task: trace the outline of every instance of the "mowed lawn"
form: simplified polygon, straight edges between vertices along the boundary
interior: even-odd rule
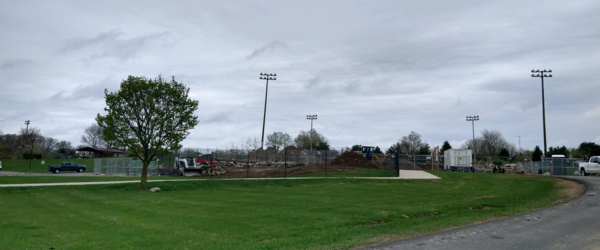
[[[204,180],[198,181],[149,183],[149,187],[158,186],[163,190],[158,193],[138,190],[138,184],[81,186],[0,188],[0,246],[4,249],[243,249],[347,249],[395,240],[502,217],[518,214],[552,205],[565,198],[559,194],[560,187],[553,177],[472,173],[435,172],[442,180],[417,180],[325,179],[297,180],[286,179],[268,180]]]
[[[94,168],[94,158],[86,158],[84,159],[45,159],[41,160],[39,159],[25,160],[17,159],[19,160],[1,159],[2,163],[3,171],[21,172],[26,173],[31,169],[31,173],[49,173],[48,168],[49,165],[59,165],[63,162],[74,162],[78,164],[86,165],[87,172],[93,172]],[[44,162],[44,164],[41,163]]]

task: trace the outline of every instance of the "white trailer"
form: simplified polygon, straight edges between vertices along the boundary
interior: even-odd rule
[[[470,171],[472,164],[472,149],[450,149],[445,151],[444,152],[444,169],[448,170],[461,171]]]

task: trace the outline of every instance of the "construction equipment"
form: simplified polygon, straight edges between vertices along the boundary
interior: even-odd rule
[[[386,155],[381,156],[383,157],[378,156],[375,152],[375,147],[373,146],[361,146],[361,151],[353,151],[358,154],[362,154],[367,160],[371,161],[375,162],[373,163],[379,162],[378,166],[383,166],[383,163],[386,161],[387,157]]]
[[[201,155],[195,159],[192,157],[179,158],[175,157],[176,169],[178,169],[180,175],[185,176],[201,176],[205,173],[208,173],[213,168],[217,166],[217,163],[212,161],[212,154],[208,154],[204,155]]]
[[[367,160],[371,161],[372,159],[375,148],[376,147],[370,146],[361,146],[361,151],[354,151],[355,153],[362,154]]]

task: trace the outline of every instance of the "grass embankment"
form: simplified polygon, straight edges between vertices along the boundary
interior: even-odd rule
[[[46,176],[0,176],[0,184],[13,184],[54,183],[82,182],[124,181],[138,181],[142,178],[140,176],[130,177],[99,176],[58,176],[54,177]],[[158,177],[154,176],[148,176],[148,180],[180,180],[175,177],[162,176]]]
[[[82,159],[37,159],[31,160],[31,165],[29,160],[25,160],[19,159],[15,160],[9,159],[1,159],[3,170],[4,171],[22,172],[25,173],[29,172],[30,164],[31,166],[31,173],[49,173],[48,168],[49,165],[59,165],[63,162],[74,162],[78,164],[86,165],[87,169],[87,172],[94,172],[94,160],[97,158],[84,158]],[[172,157],[161,157],[159,164],[167,166],[173,162]],[[98,158],[103,160],[110,159],[115,159],[113,158]],[[41,164],[43,160],[44,164]]]
[[[86,158],[84,159],[45,159],[41,160],[39,159],[35,159],[31,160],[31,173],[49,173],[48,168],[49,165],[59,165],[63,162],[74,162],[78,164],[86,165],[88,172],[93,172],[94,164],[94,158]],[[19,159],[17,160],[5,159],[1,159],[2,163],[3,171],[8,171],[28,173],[30,166],[30,160],[23,160]],[[41,162],[44,161],[44,164]]]
[[[548,206],[563,198],[558,191],[557,179],[539,176],[438,172],[442,180],[366,180],[362,179],[264,180],[214,180],[154,183],[149,186],[159,186],[163,191],[159,193],[138,190],[138,184],[127,184],[92,186],[10,188],[0,188],[0,244],[5,249],[136,249],[345,249],[399,239],[492,219],[513,215]]]

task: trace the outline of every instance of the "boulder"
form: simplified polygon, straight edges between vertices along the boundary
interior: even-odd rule
[[[150,192],[156,193],[154,192],[160,192],[160,188],[158,187],[154,187],[150,189]]]

